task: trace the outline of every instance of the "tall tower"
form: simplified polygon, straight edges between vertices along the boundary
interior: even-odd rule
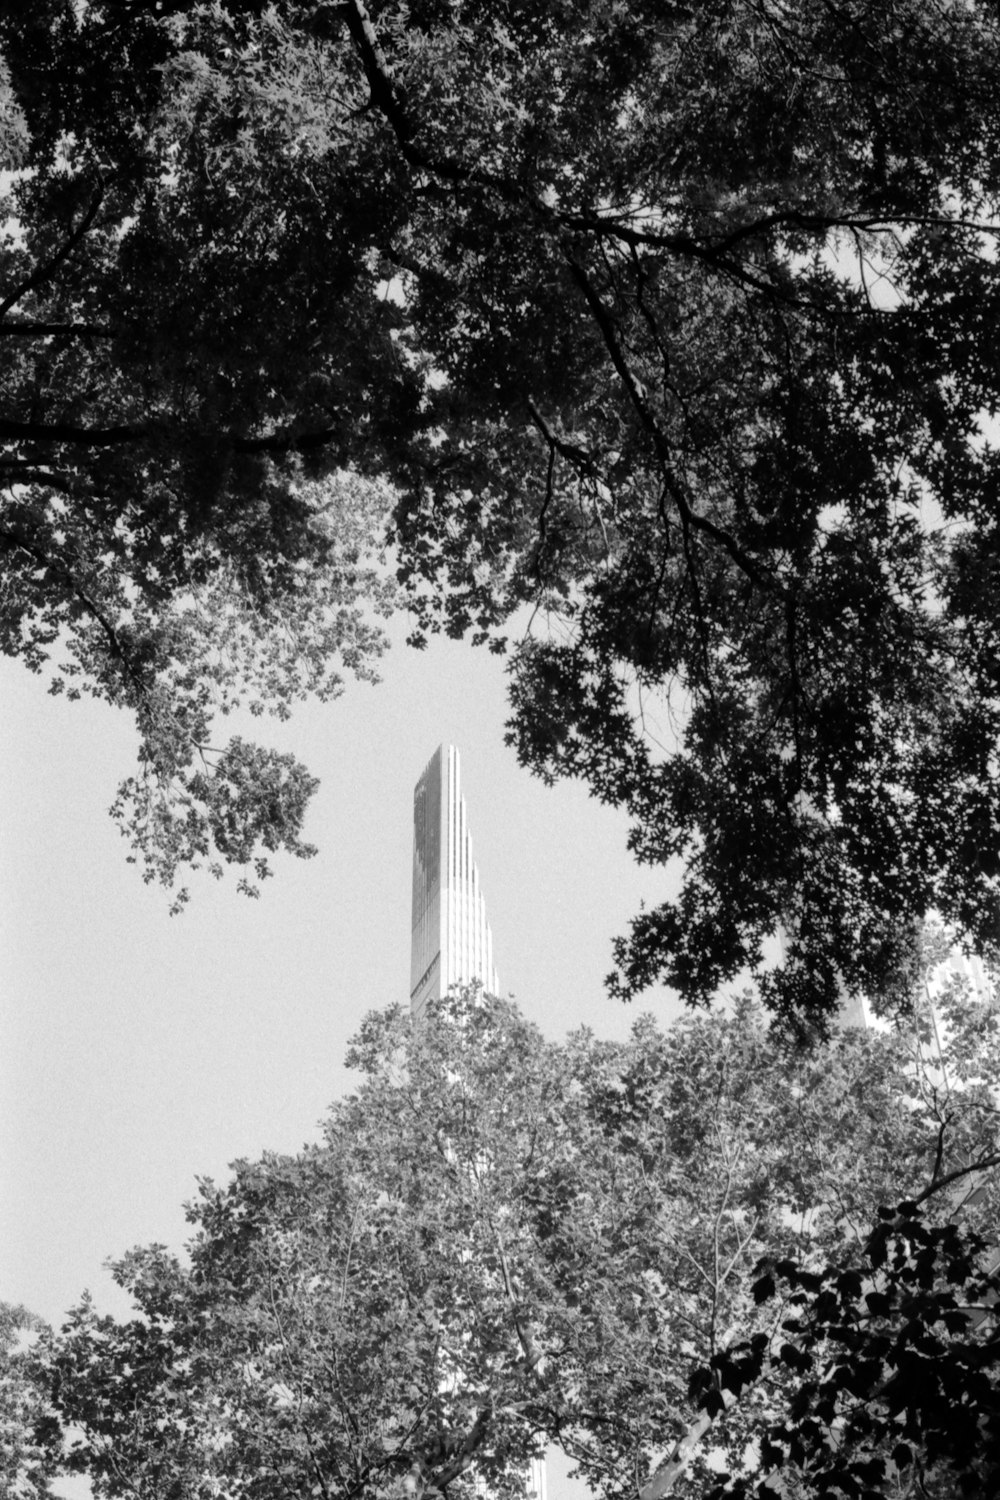
[[[460,786],[460,763],[457,748],[442,745],[436,750],[414,789],[414,822],[410,1004],[412,1018],[418,1020],[429,998],[441,998],[455,984],[479,981],[487,992],[498,993],[499,983],[493,959],[493,943],[478,874],[473,858],[465,803]]]
[[[410,1005],[411,1020],[418,1022],[428,1000],[444,997],[452,985],[479,981],[488,993],[498,994],[499,982],[493,959],[493,942],[472,849],[465,803],[461,793],[459,753],[455,747],[441,745],[434,753],[414,789],[414,822]],[[533,1500],[546,1500],[546,1470],[544,1458],[534,1458],[525,1474],[525,1495]],[[487,1487],[479,1477],[475,1483],[477,1500],[492,1500]]]

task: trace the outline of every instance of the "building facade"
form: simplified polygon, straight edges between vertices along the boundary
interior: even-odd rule
[[[414,816],[410,1006],[412,1020],[417,1025],[428,1001],[445,996],[453,985],[479,982],[487,993],[499,994],[499,981],[494,962],[492,933],[485,914],[485,903],[473,854],[466,807],[461,791],[459,754],[455,747],[442,745],[436,750],[414,788]],[[546,1472],[544,1459],[534,1459],[524,1477],[525,1495],[537,1500],[546,1500]],[[476,1493],[483,1500],[492,1500],[488,1487],[477,1478]]]
[[[472,848],[465,802],[461,792],[459,755],[456,747],[439,745],[414,788],[414,821],[410,1001],[411,1015],[418,1020],[429,999],[442,998],[454,984],[480,982],[486,992],[499,993],[499,982],[493,960],[493,941]]]

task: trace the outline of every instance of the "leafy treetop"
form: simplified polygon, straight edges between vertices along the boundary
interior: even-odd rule
[[[613,1500],[703,1495],[724,1468],[750,1483],[747,1455],[765,1437],[806,1497],[824,1432],[845,1410],[855,1428],[843,1462],[886,1460],[901,1439],[913,1450],[901,1495],[918,1494],[915,1478],[981,1473],[985,1449],[941,1443],[941,1404],[904,1407],[876,1389],[865,1428],[854,1397],[878,1387],[877,1350],[933,1349],[951,1372],[945,1402],[966,1401],[968,1423],[996,1408],[997,1348],[992,1320],[974,1330],[950,1317],[960,1289],[978,1299],[979,1270],[950,1276],[952,1303],[906,1267],[976,1255],[975,1235],[995,1233],[1000,1143],[991,1087],[1000,1048],[996,1006],[954,996],[956,1053],[930,1067],[919,1034],[847,1032],[811,1053],[778,1047],[749,1002],[730,1017],[696,1017],[663,1032],[646,1017],[626,1044],[601,1043],[585,1032],[549,1044],[509,1003],[466,993],[433,1007],[416,1035],[398,1008],[367,1018],[349,1059],[365,1075],[357,1093],[332,1107],[320,1146],[237,1165],[229,1184],[201,1183],[186,1264],[158,1246],[129,1253],[115,1270],[136,1301],[136,1320],[117,1324],[84,1302],[47,1353],[58,1411],[74,1432],[71,1465],[90,1474],[97,1496],[240,1495],[472,1495],[475,1475],[500,1496],[521,1495],[528,1456],[557,1443],[593,1490]],[[922,1219],[881,1228],[882,1261],[871,1250],[880,1203],[923,1199]],[[946,1187],[979,1183],[960,1215]],[[771,1268],[772,1287],[762,1288],[761,1259]],[[964,1069],[973,1050],[983,1077]]]

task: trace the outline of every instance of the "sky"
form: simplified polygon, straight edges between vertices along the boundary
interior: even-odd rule
[[[407,998],[413,785],[439,742],[458,745],[471,831],[493,933],[501,986],[551,1038],[584,1023],[601,1036],[625,1037],[638,1012],[606,997],[612,940],[641,906],[667,894],[664,874],[637,868],[625,849],[626,821],[572,783],[547,788],[522,769],[504,743],[504,666],[487,652],[442,639],[420,653],[404,646],[401,625],[377,686],[352,681],[337,702],[307,706],[288,723],[263,729],[270,741],[295,751],[321,781],[305,833],[321,850],[312,861],[279,858],[258,902],[237,894],[235,879],[193,881],[189,908],[170,918],[166,892],[144,885],[106,808],[133,764],[134,736],[128,718],[100,704],[60,700],[16,663],[0,662],[0,781],[4,802],[0,856],[0,1212],[0,1299],[24,1304],[57,1326],[87,1288],[101,1310],[124,1316],[129,1306],[103,1264],[134,1245],[158,1242],[180,1250],[188,1233],[182,1209],[202,1176],[224,1180],[229,1162],[268,1150],[293,1151],[312,1139],[328,1105],[353,1085],[342,1064],[347,1042],[368,1010]],[[663,991],[643,1005],[667,1020],[676,1009]]]

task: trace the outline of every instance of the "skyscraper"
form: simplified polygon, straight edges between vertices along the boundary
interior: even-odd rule
[[[418,1022],[428,1000],[442,998],[453,985],[478,981],[486,992],[497,994],[500,986],[494,963],[492,934],[485,913],[485,904],[472,851],[465,801],[461,793],[459,753],[455,747],[442,745],[436,750],[414,788],[414,816],[410,1009],[413,1022]],[[525,1494],[537,1500],[546,1500],[546,1474],[544,1458],[535,1458],[524,1475]],[[475,1491],[480,1500],[491,1500],[489,1488],[478,1478]]]
[[[428,1000],[446,995],[451,985],[479,981],[487,992],[498,993],[499,983],[493,960],[493,943],[477,869],[473,860],[466,808],[460,785],[460,763],[457,748],[442,745],[436,750],[415,787],[410,998],[411,1015],[418,1020]]]

